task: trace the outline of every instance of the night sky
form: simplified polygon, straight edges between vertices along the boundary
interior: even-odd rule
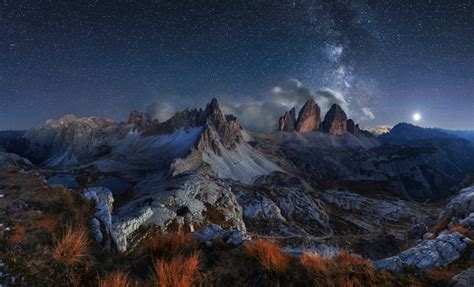
[[[267,102],[278,104],[272,94],[296,85],[316,95],[319,90],[329,91],[345,101],[350,114],[364,126],[391,125],[403,121],[411,121],[414,113],[422,115],[418,125],[456,129],[474,129],[474,1],[407,0],[403,1],[211,1],[188,0],[163,1],[87,1],[4,0],[0,4],[0,129],[24,129],[68,113],[84,116],[105,116],[124,121],[131,109],[145,110],[153,108],[164,113],[190,106],[200,106],[215,96],[231,109],[239,104],[267,106]],[[260,113],[273,113],[263,108]]]

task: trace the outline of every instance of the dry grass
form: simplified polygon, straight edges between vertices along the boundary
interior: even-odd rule
[[[301,266],[311,274],[314,280],[314,285],[317,286],[373,286],[391,286],[390,283],[391,278],[386,274],[376,271],[368,260],[353,255],[346,251],[341,251],[337,257],[333,258],[323,257],[314,253],[305,253],[299,257]]]
[[[343,250],[338,254],[337,259],[338,264],[350,265],[355,266],[366,266],[370,265],[369,261],[366,259],[361,258],[350,253],[344,250]]]
[[[161,260],[157,260],[154,265],[155,279],[157,286],[162,287],[190,287],[196,279],[198,272],[198,268],[200,263],[201,253],[197,252],[186,258],[179,256],[173,257],[170,261]]]
[[[98,286],[99,287],[130,287],[134,286],[134,285],[128,273],[121,271],[114,271],[99,279]]]
[[[448,283],[454,275],[454,272],[449,270],[438,269],[434,269],[434,270],[427,271],[427,276],[433,280],[433,281],[443,283],[443,282]]]
[[[326,274],[328,273],[333,260],[329,258],[323,257],[316,253],[304,253],[300,258],[300,262],[303,267],[308,271],[315,273]]]
[[[13,233],[10,237],[10,240],[13,242],[17,242],[21,241],[25,239],[25,235],[26,229],[25,227],[21,225],[16,225]]]
[[[58,225],[60,220],[58,217],[59,216],[48,215],[43,218],[38,220],[34,222],[34,226],[37,228],[42,228],[46,229],[49,233],[53,233],[53,232]]]
[[[336,286],[341,287],[347,287],[362,286],[359,281],[354,278],[349,279],[345,277],[341,276],[342,277],[337,277],[339,278],[335,281],[337,282]]]
[[[53,252],[53,258],[57,261],[68,265],[72,264],[83,263],[85,262],[89,255],[89,241],[88,230],[84,227],[68,227],[62,238],[55,241]]]
[[[276,243],[268,240],[262,239],[258,239],[254,241],[245,245],[245,252],[249,255],[257,259],[264,268],[271,271],[283,272],[287,270],[290,260],[289,255],[285,253],[283,249]]]
[[[458,232],[463,235],[467,237],[471,236],[470,235],[470,230],[462,225],[456,224],[449,228],[449,233]]]
[[[182,254],[185,250],[194,248],[197,244],[196,240],[190,233],[184,232],[174,231],[167,234],[164,234],[156,232],[151,233],[146,240],[145,244],[148,251],[158,254],[162,256],[168,256],[173,257]]]

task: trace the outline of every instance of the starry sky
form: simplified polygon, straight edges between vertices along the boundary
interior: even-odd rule
[[[242,106],[259,106],[258,113],[273,115],[288,107],[281,95],[295,96],[290,92],[281,92],[296,87],[312,95],[320,95],[322,91],[345,103],[348,113],[365,127],[395,124],[402,121],[411,121],[414,113],[422,115],[418,125],[456,129],[474,129],[474,0],[450,1],[446,0],[352,1],[347,0],[319,1],[315,0],[285,1],[252,0],[247,1],[189,0],[164,1],[86,0],[77,1],[3,0],[0,4],[0,129],[24,129],[38,125],[50,118],[57,118],[69,113],[79,116],[104,116],[124,121],[131,109],[155,111],[158,118],[188,106],[200,106],[216,96],[228,110],[240,112]],[[249,116],[242,120],[252,129],[252,123],[259,120]]]

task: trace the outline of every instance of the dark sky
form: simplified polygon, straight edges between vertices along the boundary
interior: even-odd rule
[[[214,96],[229,101],[264,102],[274,88],[294,79],[312,91],[329,89],[342,95],[350,107],[353,116],[366,127],[411,120],[412,113],[418,112],[423,116],[420,125],[459,129],[474,129],[474,1],[423,1],[386,1],[202,1],[198,0],[154,1],[87,1],[4,0],[0,4],[0,129],[21,129],[40,124],[49,118],[56,118],[68,113],[84,116],[98,115],[124,121],[131,109],[144,110],[150,103],[179,109],[188,106],[202,105]]]

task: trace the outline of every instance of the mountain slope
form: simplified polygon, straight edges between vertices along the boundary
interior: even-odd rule
[[[396,144],[405,144],[409,143],[413,141],[429,139],[440,138],[457,138],[457,136],[449,134],[437,129],[425,128],[419,127],[411,124],[405,123],[399,123],[392,128],[388,133],[381,134],[378,138],[382,141],[387,143]]]

